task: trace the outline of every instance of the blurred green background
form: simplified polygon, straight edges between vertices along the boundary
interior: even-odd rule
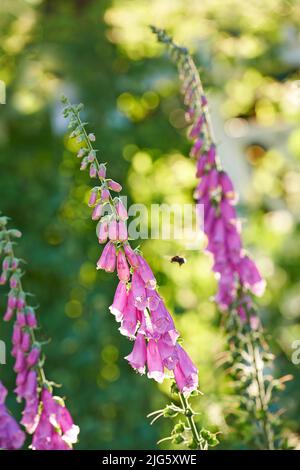
[[[116,277],[94,270],[100,251],[86,203],[89,187],[88,175],[80,173],[71,143],[65,138],[66,124],[61,116],[60,96],[63,91],[74,101],[86,103],[85,116],[96,133],[102,160],[109,163],[110,175],[121,182],[132,201],[146,204],[191,202],[194,184],[194,164],[186,157],[189,151],[176,72],[147,28],[148,22],[167,28],[177,41],[190,47],[200,68],[212,107],[221,156],[241,193],[239,212],[244,221],[244,240],[268,281],[267,293],[259,302],[262,320],[271,336],[272,348],[278,357],[275,366],[275,375],[291,373],[296,377],[282,397],[282,405],[286,410],[289,437],[296,443],[300,425],[300,367],[291,363],[292,342],[300,337],[300,223],[300,92],[298,87],[300,56],[300,2],[291,0],[251,0],[246,4],[240,0],[47,0],[0,0],[0,79],[6,83],[7,101],[0,109],[0,210],[13,219],[13,225],[24,233],[17,254],[28,261],[25,288],[34,293],[33,304],[39,305],[40,337],[52,341],[46,348],[48,377],[63,385],[59,392],[66,397],[75,420],[81,429],[79,449],[152,449],[169,428],[167,420],[150,428],[145,415],[166,402],[169,384],[157,387],[154,382],[134,374],[123,357],[131,350],[132,344],[119,334],[116,323],[108,311],[116,284]],[[209,258],[201,251],[187,251],[178,241],[146,241],[142,247],[154,269],[169,307],[184,338],[186,347],[200,368],[200,388],[206,393],[195,406],[201,411],[200,422],[222,431],[221,448],[244,448],[225,421],[232,403],[232,390],[223,371],[216,366],[216,357],[225,347],[219,316],[211,299],[216,287]],[[12,388],[14,383],[11,357],[1,368],[1,379]],[[170,264],[168,257],[181,253],[189,260],[182,268]],[[9,338],[12,326],[1,323],[0,339]],[[10,393],[9,406],[18,414],[20,409]],[[1,287],[1,312],[5,307],[5,294]]]

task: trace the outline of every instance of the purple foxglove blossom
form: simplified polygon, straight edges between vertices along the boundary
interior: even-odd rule
[[[238,271],[240,278],[242,284],[257,296],[262,296],[264,292],[265,288],[265,282],[262,278],[255,264],[248,256],[244,256],[241,260],[238,267]]]
[[[155,340],[149,339],[147,347],[147,364],[148,372],[147,376],[155,380],[160,383],[162,383],[165,377],[163,363],[160,355],[158,346]]]
[[[37,395],[26,399],[25,407],[22,413],[22,416],[21,423],[25,428],[28,433],[31,434],[34,432],[38,424],[39,420],[39,415],[38,411],[39,405],[39,400]]]
[[[188,355],[182,347],[177,343],[176,347],[178,355],[178,361],[174,369],[174,374],[177,385],[179,389],[183,394],[187,395],[198,388],[198,371],[196,367]]]
[[[152,311],[157,309],[162,299],[161,298],[157,291],[152,289],[146,288],[147,304],[148,308]]]
[[[106,246],[105,246],[101,255],[97,263],[97,269],[102,269],[106,271],[107,272],[114,272],[116,265],[116,249],[114,244],[110,242],[108,242]]]
[[[172,318],[165,306],[163,302],[161,301],[158,306],[158,307],[155,311],[151,311],[151,319],[154,331],[162,335],[169,331],[174,330],[175,330],[175,326]]]
[[[17,386],[25,384],[26,380],[27,380],[27,376],[28,372],[25,368],[24,370],[18,373],[16,378],[16,382]]]
[[[26,383],[24,388],[24,392],[23,397],[28,399],[36,396],[37,390],[37,372],[34,370],[30,370],[28,373]]]
[[[120,199],[118,199],[115,205],[115,208],[118,215],[119,219],[123,220],[127,220],[128,218],[128,214],[126,209],[123,203]]]
[[[227,173],[225,171],[221,171],[219,174],[219,182],[221,186],[222,190],[222,191],[226,197],[226,198],[230,199],[234,197],[235,194],[233,184]]]
[[[150,267],[144,258],[140,255],[138,255],[138,259],[139,263],[138,272],[140,276],[144,282],[146,287],[150,289],[155,289],[156,287],[156,280],[152,271]]]
[[[10,281],[10,287],[11,289],[15,289],[18,285],[18,278],[19,280],[18,276],[16,276],[15,274],[11,276]]]
[[[198,199],[202,198],[208,191],[209,189],[209,185],[210,181],[208,175],[203,175],[203,176],[195,191],[195,197]]]
[[[43,410],[40,417],[38,425],[34,433],[32,442],[32,446],[31,446],[33,450],[52,450],[53,432],[53,428],[51,424],[45,411]]]
[[[240,236],[234,226],[233,229],[227,232],[226,241],[226,243],[228,251],[228,255],[231,262],[235,264],[239,263],[241,252],[241,240]]]
[[[104,202],[108,201],[110,197],[110,193],[108,189],[104,188],[101,191],[101,200]]]
[[[109,189],[110,189],[115,192],[120,192],[122,190],[122,186],[117,182],[113,180],[110,180],[108,183],[108,185]]]
[[[89,161],[87,157],[84,157],[82,161],[81,160],[80,170],[82,171],[86,170],[87,167],[89,163]]]
[[[198,159],[197,164],[197,168],[196,175],[198,178],[203,176],[205,174],[206,168],[208,164],[208,162],[207,155]]]
[[[130,277],[130,273],[126,258],[124,252],[120,249],[117,256],[117,272],[119,280],[123,282],[127,282],[128,281]]]
[[[15,420],[12,416],[8,411],[5,405],[5,401],[7,394],[7,390],[0,381],[0,449],[11,450],[15,450],[19,449],[23,446],[25,439],[25,434],[21,430],[19,426]]]
[[[216,295],[216,301],[219,305],[220,309],[223,310],[228,308],[232,302],[235,294],[235,286],[234,273],[232,269],[227,266],[221,274],[219,281],[218,291]]]
[[[91,178],[95,178],[97,175],[97,169],[95,165],[95,164],[92,163],[90,167],[90,169],[89,174]]]
[[[118,241],[118,222],[115,220],[113,220],[109,222],[108,229],[108,236],[110,240],[114,241]]]
[[[198,138],[191,149],[190,154],[190,155],[192,158],[196,158],[200,156],[199,155],[201,151],[203,144],[203,139],[199,138]]]
[[[94,190],[94,188],[91,192],[88,204],[90,207],[94,206],[96,204],[98,196],[98,190]]]
[[[128,240],[128,234],[126,225],[124,221],[122,220],[120,220],[117,225],[118,240],[121,242],[124,242]]]
[[[114,243],[108,242],[105,246],[99,259],[97,263],[97,269],[102,269],[106,271],[107,272],[114,272],[116,264],[116,251]]]
[[[32,446],[32,450],[71,450],[73,443],[77,442],[77,437],[79,432],[79,428],[73,424],[73,421],[70,414],[63,404],[52,397],[51,393],[47,390],[43,388],[42,395],[42,410],[40,418],[33,437]]]
[[[214,167],[210,172],[208,177],[209,179],[209,186],[210,192],[212,192],[216,190],[218,188],[219,184],[219,173]]]
[[[40,354],[40,348],[36,347],[33,347],[29,354],[28,353],[27,360],[27,366],[30,367],[31,367],[37,364],[39,360]]]
[[[145,374],[145,367],[147,359],[147,348],[145,338],[143,335],[138,333],[136,338],[132,352],[127,356],[125,358],[130,364],[132,368],[136,370],[141,374]]]
[[[10,268],[10,258],[6,257],[5,257],[3,261],[2,266],[3,271],[8,271]]]
[[[58,429],[60,431],[58,435],[65,444],[67,444],[68,448],[72,448],[72,444],[76,443],[79,431],[78,426],[74,425],[72,418],[69,412],[61,399],[56,399],[48,390],[44,388],[42,392],[42,396],[43,410],[47,416],[51,424],[54,428],[56,432],[53,436],[54,438],[53,442],[54,446],[53,448],[55,449],[58,442],[60,446],[61,445],[60,441],[57,441],[55,437]]]
[[[147,304],[147,299],[145,285],[137,270],[134,270],[132,277],[131,287],[134,300],[134,304],[139,310],[143,310],[146,308]]]
[[[137,267],[139,264],[138,257],[135,251],[131,248],[129,244],[125,244],[124,247],[124,249],[127,259],[132,267]]]
[[[99,224],[98,240],[100,244],[102,244],[106,242],[108,238],[108,223],[105,221],[104,221]]]
[[[174,339],[171,337],[169,333],[165,333],[157,342],[159,351],[164,367],[165,367],[170,370],[174,370],[175,366],[178,361],[178,354],[177,349],[174,343]]]
[[[135,307],[133,302],[132,291],[129,291],[125,308],[124,308],[122,321],[119,330],[122,335],[132,338],[134,338],[136,332],[138,320],[138,316],[136,307]]]
[[[22,336],[22,332],[20,327],[16,322],[13,329],[12,342],[15,345],[20,344]]]
[[[229,200],[222,200],[220,204],[220,210],[222,218],[228,223],[232,224],[232,222],[234,222],[236,218],[236,212],[233,206],[227,201]]]
[[[115,316],[116,320],[116,321],[120,322],[123,316],[123,314],[127,301],[127,294],[126,285],[122,282],[120,281],[117,287],[114,297],[113,303],[109,308],[110,312]]]
[[[17,300],[17,304],[16,305],[17,309],[22,310],[25,306],[25,294],[20,294]]]
[[[15,309],[17,306],[18,299],[17,298],[13,293],[10,293],[8,297],[8,301],[7,304],[8,308],[13,309]]]
[[[104,164],[100,164],[98,172],[98,177],[101,179],[105,179],[106,175],[106,166]]]
[[[24,370],[26,366],[26,359],[24,355],[24,353],[20,348],[17,352],[15,365],[14,366],[14,371],[16,372],[20,372]]]
[[[30,349],[31,341],[31,337],[29,332],[23,332],[22,340],[21,345],[22,350],[25,352],[26,352]]]
[[[7,308],[5,313],[3,317],[3,320],[6,321],[10,321],[14,314],[14,310],[10,308]]]
[[[212,144],[208,151],[207,156],[207,163],[212,166],[215,166],[216,164],[216,149],[215,145]]]
[[[202,114],[195,122],[195,123],[190,130],[188,135],[190,139],[196,139],[198,136],[200,132],[204,122],[204,117]]]
[[[37,321],[36,316],[34,311],[31,307],[27,307],[26,317],[26,324],[31,328],[36,328],[37,326]]]
[[[97,221],[95,220],[99,220],[102,214],[103,205],[101,204],[97,204],[94,209],[92,215],[92,220]]]
[[[211,243],[214,247],[220,246],[223,247],[225,240],[225,229],[223,221],[221,218],[218,218],[215,223],[213,229],[213,235],[212,233],[211,238],[209,241],[209,247]]]

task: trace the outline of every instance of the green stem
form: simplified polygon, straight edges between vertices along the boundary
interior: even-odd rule
[[[94,161],[98,171],[100,168],[100,164],[97,158],[97,154],[89,138],[84,125],[81,119],[78,111],[73,107],[69,101],[68,104],[77,122],[77,123],[81,130],[83,134],[85,143],[88,147],[90,151],[94,153],[95,156]],[[110,203],[110,207],[117,217],[117,214],[114,202],[112,197],[110,194],[109,199]],[[106,182],[106,178],[100,178],[100,180],[104,183]]]
[[[39,380],[41,387],[45,386],[49,388],[49,383],[47,379],[43,368],[39,362],[36,367],[37,367],[38,374]],[[14,260],[15,256],[13,248],[13,244],[8,232],[5,227],[2,229],[5,235],[5,239],[7,243],[10,248],[8,253],[7,254]],[[22,283],[20,277],[18,277],[18,285],[16,289],[16,290],[24,296],[26,303],[26,294],[23,288]],[[36,343],[38,342],[35,336],[34,330],[31,328],[29,328],[32,344]]]
[[[188,398],[185,397],[183,393],[179,392],[179,396],[182,407],[184,410],[184,414],[189,424],[193,437],[194,441],[196,444],[198,449],[200,450],[204,450],[204,448],[202,444],[202,440],[199,434],[196,424],[194,420],[194,413],[188,402]]]
[[[267,450],[274,450],[274,434],[270,423],[268,419],[268,402],[266,399],[266,394],[264,377],[263,372],[263,360],[261,357],[259,346],[255,342],[253,338],[251,332],[248,336],[248,350],[251,355],[253,365],[255,370],[254,379],[257,385],[259,402],[259,406],[256,406],[258,412],[262,411],[263,415],[262,421],[263,423],[264,438],[265,440]]]

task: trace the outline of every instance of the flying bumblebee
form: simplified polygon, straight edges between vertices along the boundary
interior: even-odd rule
[[[178,263],[179,266],[181,266],[186,263],[186,259],[185,258],[178,255],[176,255],[174,256],[170,259],[171,264],[172,263]]]

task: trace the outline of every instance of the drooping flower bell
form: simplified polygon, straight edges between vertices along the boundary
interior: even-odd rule
[[[5,402],[7,394],[7,390],[0,380],[0,449],[11,450],[15,450],[19,449],[23,446],[25,439],[25,434],[20,428],[17,422],[9,412],[6,407]]]

